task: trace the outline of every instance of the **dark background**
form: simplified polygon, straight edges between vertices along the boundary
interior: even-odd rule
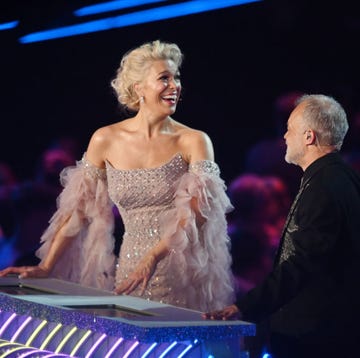
[[[122,116],[109,84],[125,51],[149,40],[160,39],[177,43],[186,55],[182,70],[183,99],[174,118],[192,127],[206,131],[213,140],[216,157],[225,180],[229,181],[243,170],[245,152],[258,141],[276,135],[272,111],[275,98],[286,91],[319,92],[335,96],[344,106],[350,117],[359,109],[359,54],[360,16],[354,2],[304,1],[283,0],[259,2],[173,19],[38,43],[20,44],[18,38],[28,33],[43,29],[71,24],[75,20],[72,11],[93,2],[85,1],[35,0],[31,1],[1,0],[0,22],[20,19],[20,24],[16,29],[0,32],[0,94],[1,98],[0,113],[1,123],[0,160],[9,163],[20,178],[30,177],[41,153],[55,138],[69,135],[79,141],[81,150],[85,150],[90,136],[96,128],[120,120]]]

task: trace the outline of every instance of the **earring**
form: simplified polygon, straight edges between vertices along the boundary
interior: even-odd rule
[[[140,96],[140,104],[143,104],[144,102],[144,96]]]

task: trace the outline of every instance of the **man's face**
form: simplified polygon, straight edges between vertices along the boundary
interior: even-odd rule
[[[302,115],[304,106],[304,103],[302,103],[296,107],[290,115],[287,125],[287,131],[284,136],[287,147],[285,158],[286,162],[301,166],[306,152],[305,133],[305,127],[303,121]]]

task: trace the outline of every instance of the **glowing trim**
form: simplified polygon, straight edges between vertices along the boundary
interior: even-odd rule
[[[141,357],[142,358],[146,358],[153,350],[158,344],[159,343],[153,343],[148,349]]]
[[[0,358],[4,358],[10,355],[15,352],[17,352],[17,351],[26,349],[27,350],[32,348],[30,347],[22,346],[18,346],[20,347],[17,347],[7,350],[4,354],[0,356]],[[16,355],[16,357],[19,357],[19,355]]]
[[[47,345],[49,342],[60,329],[62,326],[63,325],[59,323],[50,333],[44,341],[40,347],[40,349],[44,349]]]
[[[88,352],[86,356],[85,357],[85,358],[89,358],[91,355],[100,344],[106,337],[106,334],[102,334],[102,335],[94,344]]]
[[[1,336],[8,326],[14,319],[17,316],[16,313],[13,313],[6,321],[2,326],[0,330],[0,336]]]
[[[14,29],[12,28],[18,27],[16,26],[20,23],[19,22],[18,20],[14,21],[13,21],[5,23],[1,23],[0,26],[0,31],[5,30]]]
[[[1,343],[0,346],[0,347],[4,347],[8,345],[11,345],[12,347],[15,346],[19,346],[20,344],[18,343],[6,341],[5,341]]]
[[[10,341],[13,342],[15,341],[18,336],[19,336],[22,331],[26,326],[32,319],[33,318],[29,316],[18,328],[14,334],[11,338]]]
[[[44,353],[44,351],[36,348],[34,348],[30,351],[20,355],[18,358],[24,358],[34,354],[35,353]],[[44,357],[43,355],[42,357]]]
[[[22,43],[28,43],[42,41],[71,36],[102,31],[145,23],[184,16],[238,5],[260,1],[262,0],[211,0],[193,0],[182,3],[164,6],[155,8],[102,19],[69,26],[31,33],[20,38],[19,41]]]
[[[77,330],[78,329],[77,327],[73,327],[66,335],[59,344],[57,348],[56,348],[54,352],[58,354],[66,343]]]
[[[26,342],[25,345],[29,346],[41,330],[48,322],[45,319],[44,322],[43,320],[31,335]]]
[[[1,343],[0,342],[0,347],[4,347],[8,345],[15,346],[13,345],[18,345],[18,344],[11,342],[5,341]]]
[[[109,358],[111,355],[120,344],[122,343],[124,339],[123,338],[119,338],[108,352],[105,357],[105,358]]]
[[[118,10],[124,9],[126,8],[140,6],[145,4],[149,4],[153,3],[167,1],[165,0],[114,0],[116,1],[111,1],[98,4],[84,7],[73,12],[77,16],[83,16],[90,15]]]
[[[175,340],[161,355],[160,357],[159,355],[159,358],[163,358],[177,343]]]
[[[184,356],[193,346],[190,344],[190,345],[186,347],[180,355],[178,355],[178,358],[180,358]]]
[[[78,342],[73,349],[70,354],[71,356],[75,355],[75,354],[80,347],[92,332],[91,330],[88,330],[82,337]]]
[[[125,358],[129,357],[129,356],[139,344],[139,343],[137,340],[128,350],[124,356],[122,357]]]

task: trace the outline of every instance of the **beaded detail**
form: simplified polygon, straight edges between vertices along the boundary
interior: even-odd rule
[[[94,179],[98,179],[105,180],[106,178],[106,169],[99,168],[95,166],[86,159],[85,154],[84,154],[81,160],[81,164],[83,165],[84,169],[86,175]]]
[[[175,184],[188,170],[188,165],[180,154],[176,154],[169,162],[157,168],[124,170],[114,168],[110,163],[106,162],[109,196],[118,208],[124,224],[125,230],[119,256],[119,262],[117,267],[116,282],[118,283],[127,278],[142,257],[154,246],[160,241],[160,217],[164,212],[174,208],[174,196],[176,189]],[[172,289],[168,282],[166,266],[167,261],[166,257],[158,263],[156,271],[148,285],[143,298],[150,299],[155,296],[156,300],[164,303],[181,304],[171,294]],[[131,295],[140,295],[140,289],[136,289]]]
[[[203,160],[190,164],[189,169],[189,171],[194,173],[197,174],[204,174],[204,173],[208,174],[212,174],[218,176],[220,175],[220,170],[217,164],[214,162],[210,160]]]

